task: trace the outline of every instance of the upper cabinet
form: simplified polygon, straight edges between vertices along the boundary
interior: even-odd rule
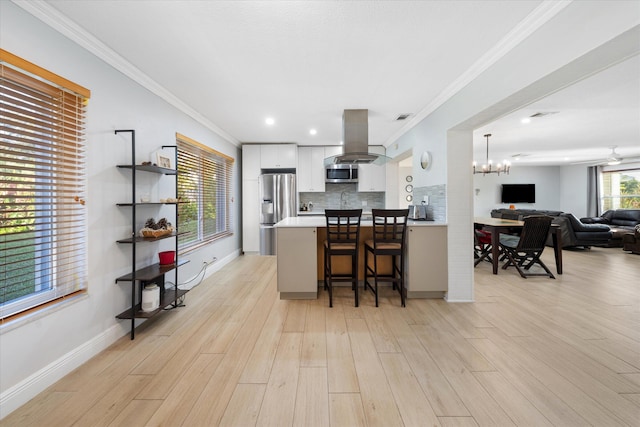
[[[260,168],[265,169],[296,168],[297,162],[297,146],[294,144],[260,144],[261,153],[260,162]]]
[[[297,170],[298,182],[298,192],[325,192],[325,174],[324,159],[330,157],[342,154],[342,146],[307,147],[298,147],[298,166]]]
[[[299,147],[298,152],[298,167],[297,171],[298,181],[298,192],[325,192],[324,167],[325,147]]]
[[[257,180],[260,174],[261,154],[261,146],[252,144],[246,144],[242,146],[242,173],[243,179],[253,179]]]
[[[325,158],[340,155],[344,154],[343,153],[343,146],[325,146],[324,148],[324,152]]]
[[[358,192],[382,192],[386,191],[386,165],[376,165],[371,164],[367,165],[358,165]],[[385,150],[383,146],[369,146],[367,150],[371,153],[385,155]]]

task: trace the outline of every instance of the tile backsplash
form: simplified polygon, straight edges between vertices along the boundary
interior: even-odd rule
[[[414,204],[420,204],[424,196],[429,196],[429,203],[427,209],[427,217],[436,221],[446,221],[446,184],[441,185],[439,185],[420,187],[413,187],[413,196]]]
[[[303,203],[307,205],[312,202],[313,206],[313,210],[336,209],[357,209],[362,208],[365,212],[373,208],[382,210],[385,206],[385,192],[357,192],[357,184],[354,183],[350,184],[326,184],[325,192],[303,192],[299,193],[299,210]],[[366,201],[366,206],[361,205]]]
[[[303,192],[299,193],[299,210],[303,204],[308,205],[311,201],[313,205],[313,210],[322,211],[325,209],[356,209],[361,208],[365,211],[369,211],[373,208],[378,209],[385,209],[385,192],[357,192],[357,184],[326,184],[326,192]],[[419,205],[425,195],[429,197],[428,212],[428,218],[438,221],[446,221],[446,184],[421,187],[414,187],[413,191],[414,203]],[[366,202],[366,206],[361,205],[364,200]]]

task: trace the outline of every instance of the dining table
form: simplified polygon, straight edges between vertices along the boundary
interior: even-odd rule
[[[501,233],[516,233],[522,230],[525,221],[519,220],[515,220],[486,217],[475,217],[474,222],[475,228],[479,228],[491,234],[492,255],[493,275],[498,273],[500,251],[499,244],[499,237]],[[558,274],[563,274],[562,247],[562,243],[561,230],[558,224],[551,224],[551,228],[550,233],[552,237],[552,242],[554,251],[556,268]]]

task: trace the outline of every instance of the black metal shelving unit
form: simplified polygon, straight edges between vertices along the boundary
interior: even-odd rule
[[[179,307],[179,301],[188,291],[178,289],[178,268],[188,262],[188,260],[178,260],[178,236],[185,233],[178,232],[178,202],[136,202],[136,173],[141,172],[152,173],[162,175],[171,175],[176,177],[175,190],[175,197],[177,201],[177,169],[171,169],[150,165],[135,165],[135,130],[115,130],[115,134],[124,133],[129,133],[131,137],[131,153],[132,165],[116,165],[117,169],[131,169],[132,198],[130,203],[116,203],[120,207],[131,207],[131,215],[132,232],[130,237],[118,240],[117,243],[131,245],[131,258],[132,272],[116,278],[115,282],[131,282],[131,307],[115,317],[119,319],[130,319],[131,323],[130,338],[135,339],[135,319],[141,319],[150,318],[161,312],[167,307],[175,308]],[[175,206],[175,221],[174,232],[168,235],[155,238],[139,236],[136,230],[136,215],[138,207],[169,205]],[[167,239],[172,237],[175,241],[175,250],[176,256],[175,263],[167,265],[154,264],[140,269],[136,269],[137,245]],[[149,283],[156,283],[160,288],[160,304],[158,309],[151,311],[141,311],[142,288]],[[175,284],[171,290],[165,289],[165,274],[175,270]],[[177,146],[162,146],[162,148],[175,148],[175,163],[177,167]]]

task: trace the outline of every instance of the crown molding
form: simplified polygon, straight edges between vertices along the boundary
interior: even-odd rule
[[[12,0],[15,4],[74,42],[104,61],[111,66],[182,112],[189,116],[233,145],[240,146],[240,142],[183,101],[147,75],[113,50],[96,38],[45,1],[41,0],[20,1]]]
[[[468,69],[464,73],[448,86],[424,108],[417,113],[401,128],[385,141],[384,146],[388,147],[394,143],[403,135],[418,124],[485,71],[518,45],[529,36],[545,24],[570,4],[574,0],[545,0],[520,22],[495,45],[483,55]]]

